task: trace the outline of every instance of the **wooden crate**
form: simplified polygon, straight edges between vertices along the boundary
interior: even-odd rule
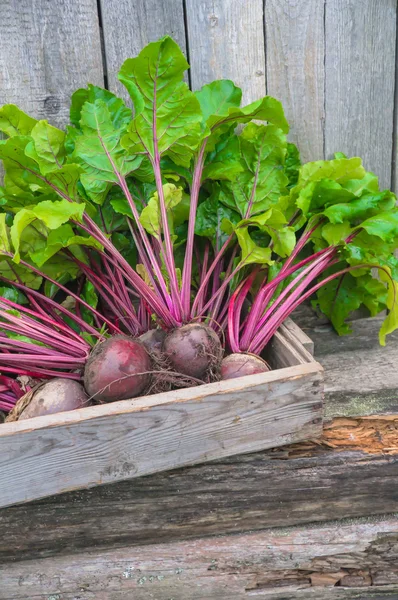
[[[270,345],[267,358],[274,370],[266,373],[216,383],[97,406],[0,425],[0,507],[28,501],[64,492],[128,479],[233,455],[257,451],[321,436],[322,427],[323,371],[306,347],[306,335],[288,321],[275,335]]]

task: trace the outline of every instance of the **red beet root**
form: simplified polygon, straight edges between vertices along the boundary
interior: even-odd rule
[[[156,353],[160,353],[162,350],[164,341],[167,335],[165,331],[161,329],[152,329],[141,335],[138,339],[142,342],[142,343],[150,354]]]
[[[221,366],[221,379],[223,380],[261,373],[271,370],[268,364],[262,359],[254,354],[242,353],[233,353],[223,359]]]
[[[175,371],[201,380],[206,382],[218,380],[221,361],[223,352],[220,340],[214,330],[207,326],[207,325],[193,323],[183,326],[175,330],[166,337],[163,347],[164,353],[172,365]]]
[[[118,335],[109,339],[95,347],[86,365],[84,375],[84,385],[88,395],[98,401],[108,402],[136,397],[143,393],[151,381],[151,360],[143,344],[137,340],[126,336]]]
[[[75,380],[60,378],[56,378],[41,385],[34,394],[30,402],[18,417],[18,420],[26,419],[81,408],[89,404],[87,396],[82,386]]]

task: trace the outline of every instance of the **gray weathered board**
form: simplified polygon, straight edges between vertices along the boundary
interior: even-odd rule
[[[396,186],[395,161],[398,111],[395,106],[396,72],[395,68],[397,0],[212,0],[89,0],[53,2],[46,0],[1,0],[0,5],[0,103],[15,102],[38,118],[48,118],[52,124],[61,125],[67,123],[69,98],[72,91],[88,82],[107,86],[126,95],[117,81],[116,73],[124,59],[137,53],[144,44],[165,34],[172,35],[187,54],[191,67],[188,80],[195,89],[215,78],[231,78],[243,87],[244,101],[250,102],[267,92],[283,101],[291,127],[291,139],[299,144],[304,161],[330,158],[335,151],[363,156],[366,167],[379,175],[382,187]]]
[[[2,425],[0,429],[0,507],[64,492],[127,479],[219,458],[283,445],[320,436],[322,429],[322,417],[323,377],[322,368],[298,342],[295,346],[278,331],[272,342],[272,363],[274,370],[270,372],[212,384],[103,405]]]
[[[108,551],[95,550],[91,552],[43,559],[39,562],[26,560],[15,564],[8,563],[0,566],[0,600],[232,600],[266,599],[271,600],[374,600],[380,598],[396,600],[398,593],[398,519],[394,516],[377,518],[324,523],[320,525],[267,530],[259,532],[170,543],[121,548]]]
[[[290,456],[284,447],[277,451],[265,451],[222,459],[208,463],[90,489],[72,492],[30,503],[0,509],[0,563],[31,560],[98,549],[109,550],[124,546],[129,547],[210,536],[261,530],[267,528],[309,524],[328,520],[379,515],[398,511],[398,456],[327,449],[319,446],[308,450],[307,455]]]

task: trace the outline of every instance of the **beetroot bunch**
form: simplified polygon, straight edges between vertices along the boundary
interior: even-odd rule
[[[339,334],[349,332],[348,315],[363,304],[372,316],[388,308],[388,315],[380,330],[380,342],[398,326],[397,263],[394,254],[398,238],[398,214],[393,193],[379,190],[377,176],[364,170],[360,159],[337,154],[330,160],[302,164],[296,147],[286,141],[288,126],[280,102],[269,96],[241,108],[241,90],[228,80],[217,80],[193,93],[184,82],[187,60],[170,36],[146,46],[137,57],[124,62],[118,76],[131,98],[127,104],[108,90],[91,85],[72,94],[69,126],[63,131],[29,116],[12,104],[0,108],[0,131],[7,137],[0,142],[0,153],[6,176],[0,192],[0,278],[2,282],[0,305],[0,369],[2,376],[16,382],[19,375],[36,382],[56,378],[85,384],[84,402],[104,402],[267,371],[269,367],[261,356],[277,329],[299,304],[313,295],[315,305],[328,316]],[[0,409],[8,411],[20,393],[5,381],[0,391]]]

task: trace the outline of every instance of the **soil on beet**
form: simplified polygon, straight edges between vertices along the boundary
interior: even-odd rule
[[[201,324],[191,323],[175,330],[166,337],[163,348],[164,353],[172,365],[174,370],[187,376],[199,379],[206,383],[219,380],[220,376],[220,368],[223,352],[222,345],[215,331],[206,325]]]

